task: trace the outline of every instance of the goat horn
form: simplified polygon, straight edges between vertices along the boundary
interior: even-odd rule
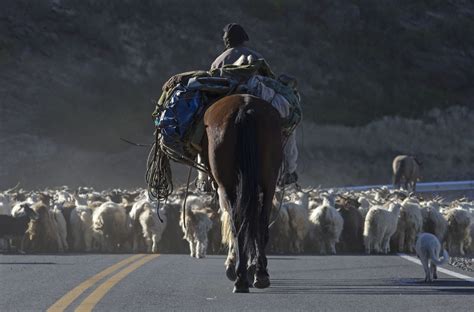
[[[9,189],[5,191],[5,193],[9,193],[16,190],[20,185],[20,182],[18,182],[14,187]]]

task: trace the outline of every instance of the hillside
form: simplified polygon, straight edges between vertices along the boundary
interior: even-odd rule
[[[249,45],[262,53],[277,73],[285,72],[298,77],[305,118],[301,150],[305,181],[312,184],[333,185],[388,181],[391,158],[398,153],[416,153],[434,163],[427,170],[426,179],[474,178],[474,148],[472,140],[472,110],[474,99],[474,3],[470,1],[403,1],[375,0],[343,1],[261,0],[222,1],[214,0],[190,1],[153,1],[57,0],[51,1],[3,0],[0,17],[0,187],[6,187],[20,180],[28,187],[63,184],[88,184],[105,187],[141,185],[146,151],[124,145],[118,137],[125,137],[142,142],[150,142],[152,127],[150,114],[163,82],[172,74],[195,69],[205,69],[222,50],[221,29],[228,22],[239,22],[246,28],[251,39]],[[382,139],[374,142],[378,147],[368,155],[367,149],[351,143],[350,136],[357,135],[361,143],[370,140],[372,126],[392,120],[435,127],[444,118],[454,123],[441,141],[434,130],[421,143],[435,145],[439,150],[428,152],[417,138],[409,141],[397,138],[416,137],[420,127],[383,127],[383,137],[398,141],[395,145]],[[339,139],[342,128],[349,143],[334,150],[332,141]],[[364,161],[368,157],[380,164],[373,168]],[[457,106],[454,119],[446,109]],[[446,112],[448,117],[430,118]],[[332,157],[341,151],[345,157]]]

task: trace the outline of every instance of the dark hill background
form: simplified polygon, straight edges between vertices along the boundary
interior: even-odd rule
[[[142,186],[146,151],[120,143],[119,137],[126,137],[139,142],[151,141],[153,101],[160,95],[161,84],[171,75],[188,70],[205,69],[222,50],[221,29],[228,22],[239,22],[246,28],[251,39],[249,45],[263,54],[275,72],[292,74],[299,79],[305,121],[298,131],[301,155],[300,170],[304,182],[314,185],[334,185],[389,182],[391,158],[400,153],[415,153],[425,160],[424,180],[459,179],[474,179],[474,5],[473,1],[406,1],[374,0],[344,1],[260,0],[220,1],[216,0],[182,1],[123,0],[119,1],[89,0],[52,1],[0,0],[0,187],[5,188],[20,181],[27,187],[67,184],[72,185],[92,185],[97,187]]]

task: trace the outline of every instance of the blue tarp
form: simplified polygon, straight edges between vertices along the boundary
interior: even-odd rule
[[[193,122],[195,114],[199,112],[202,107],[201,92],[198,90],[187,90],[184,86],[178,85],[172,95],[165,110],[161,113],[155,121],[155,125],[160,129],[163,138],[163,142],[170,147],[181,147],[185,134]]]

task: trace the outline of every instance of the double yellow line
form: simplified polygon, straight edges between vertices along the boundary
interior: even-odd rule
[[[113,265],[91,277],[77,286],[62,297],[47,310],[49,312],[56,312],[63,311],[79,297],[83,293],[88,289],[107,276],[118,270],[120,270],[106,280],[93,291],[90,295],[86,297],[76,309],[75,312],[80,312],[91,311],[102,298],[106,295],[109,290],[129,274],[150,261],[158,257],[158,254],[148,255],[139,254],[131,256]]]

